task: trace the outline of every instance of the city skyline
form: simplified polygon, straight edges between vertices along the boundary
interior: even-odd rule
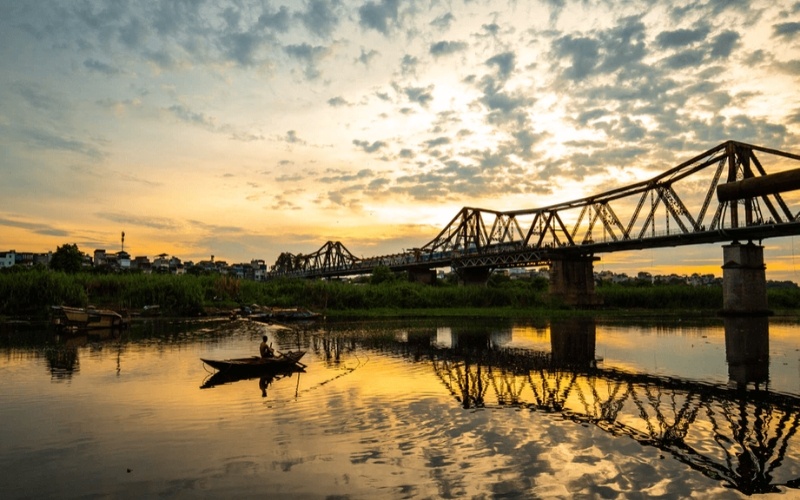
[[[464,205],[502,211],[542,207],[646,180],[729,139],[795,153],[800,123],[800,2],[642,2],[578,1],[504,2],[292,1],[232,2],[20,2],[0,0],[0,250],[42,251],[73,242],[85,251],[118,249],[121,230],[131,255],[169,254],[196,261],[215,255],[232,263],[261,259],[271,266],[281,252],[311,254],[328,241],[340,241],[357,256],[386,255],[421,246],[431,240]],[[721,273],[721,244],[600,255],[596,271]],[[768,279],[798,281],[794,237],[764,241]]]

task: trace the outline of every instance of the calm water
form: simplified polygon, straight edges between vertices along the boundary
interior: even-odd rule
[[[44,328],[6,326],[0,336],[0,495],[4,498],[41,497],[127,497],[431,498],[739,498],[755,492],[792,499],[800,493],[800,325],[776,320],[637,323],[590,319],[541,323],[471,320],[341,322],[282,328],[250,322],[140,323],[121,335],[59,336]],[[264,388],[257,378],[203,388],[210,374],[199,358],[227,358],[255,355],[263,333],[281,350],[304,349],[306,371],[275,379]]]

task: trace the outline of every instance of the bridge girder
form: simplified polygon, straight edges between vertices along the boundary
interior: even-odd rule
[[[576,254],[583,255],[636,249],[730,241],[736,237],[757,239],[800,234],[800,199],[786,200],[782,192],[800,188],[800,173],[790,183],[772,182],[768,190],[725,191],[724,184],[767,182],[768,177],[786,170],[787,165],[800,160],[800,155],[729,140],[650,179],[588,197],[534,209],[501,211],[470,207],[463,207],[437,236],[421,247],[396,254],[357,259],[339,242],[329,242],[317,251],[308,255],[281,254],[270,276],[287,275],[315,277],[370,273],[377,265],[385,265],[396,271],[418,268],[532,266],[546,264],[554,254]],[[767,172],[757,154],[775,161],[778,172]],[[714,201],[714,194],[721,189],[729,194]]]

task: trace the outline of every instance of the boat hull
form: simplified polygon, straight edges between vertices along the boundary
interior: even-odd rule
[[[111,310],[91,308],[81,308],[62,306],[54,306],[52,309],[52,323],[58,327],[82,329],[108,329],[123,328],[127,326],[128,320],[119,313]]]
[[[244,376],[257,376],[263,374],[273,372],[301,371],[303,368],[299,361],[305,353],[304,351],[291,351],[276,357],[268,358],[255,357],[220,360],[207,359],[201,358],[201,361],[222,373],[239,375]]]

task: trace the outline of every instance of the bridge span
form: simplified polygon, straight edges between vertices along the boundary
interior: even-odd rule
[[[413,280],[432,281],[435,269],[449,267],[456,271],[464,283],[485,283],[493,269],[550,265],[551,293],[574,305],[594,305],[593,263],[602,253],[725,242],[723,279],[725,283],[726,311],[756,313],[767,311],[762,239],[800,234],[800,197],[793,192],[800,189],[800,155],[735,141],[727,141],[651,179],[584,198],[533,209],[502,211],[469,207],[462,208],[437,236],[423,246],[394,254],[362,258],[356,257],[340,242],[328,242],[316,251],[307,255],[282,253],[268,274],[268,279],[283,277],[328,278],[372,273],[377,266],[386,266],[395,271],[408,271]]]

